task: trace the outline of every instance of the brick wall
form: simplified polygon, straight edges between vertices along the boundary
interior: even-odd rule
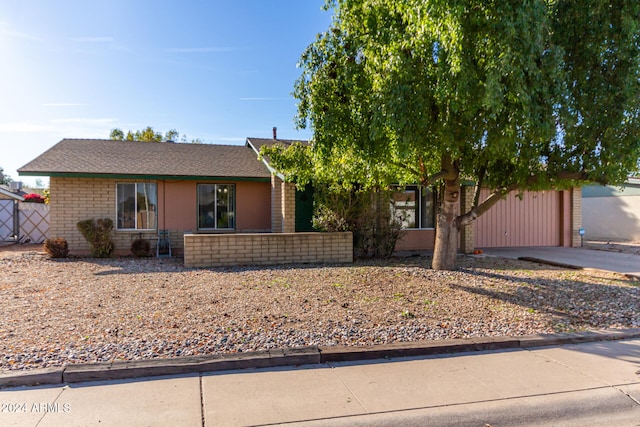
[[[78,230],[76,224],[80,221],[88,219],[109,218],[114,221],[114,229],[112,236],[116,249],[116,254],[126,255],[130,253],[131,242],[140,237],[150,239],[154,245],[157,234],[156,230],[142,232],[138,231],[115,231],[116,223],[116,183],[129,181],[109,179],[50,177],[50,222],[48,236],[52,238],[61,237],[67,239],[71,255],[86,255],[91,251],[88,243]],[[183,242],[182,233],[171,233],[172,248],[180,248]]]
[[[581,237],[579,231],[582,227],[582,189],[578,187],[571,188],[571,237],[572,235],[571,244],[572,247],[581,247]]]
[[[184,234],[184,262],[186,267],[206,267],[240,265],[261,265],[291,263],[349,263],[353,261],[353,238],[349,231],[339,233],[284,233],[262,234]]]
[[[282,189],[282,233],[291,233],[295,232],[295,197],[296,193],[295,184],[286,182],[283,182]]]
[[[466,254],[474,253],[475,245],[475,238],[474,234],[475,224],[475,220],[469,224],[463,227],[460,231],[460,251]],[[460,213],[465,214],[472,208],[473,204],[476,187],[471,185],[462,185],[461,188]]]
[[[272,174],[271,179],[271,232],[277,233],[282,232],[282,189],[283,181],[279,178]]]

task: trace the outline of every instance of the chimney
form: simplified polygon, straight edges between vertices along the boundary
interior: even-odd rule
[[[273,139],[276,140],[277,138],[277,127],[273,127]]]

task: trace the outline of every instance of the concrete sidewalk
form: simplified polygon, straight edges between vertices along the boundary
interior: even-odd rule
[[[567,266],[578,268],[594,269],[614,272],[626,275],[630,277],[640,279],[640,256],[632,254],[599,250],[579,248],[553,247],[523,247],[521,248],[491,248],[483,249],[484,254],[490,256],[497,256],[501,257],[537,261],[554,265]]]
[[[640,338],[525,349],[517,349],[362,362],[342,362],[303,366],[232,371],[154,378],[0,390],[0,426],[222,426],[291,424],[320,426],[353,425],[435,425],[439,426],[566,425],[599,425],[640,426]]]

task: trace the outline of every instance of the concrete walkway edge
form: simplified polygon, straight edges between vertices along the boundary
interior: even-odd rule
[[[18,371],[10,371],[0,374],[0,388],[24,386],[46,385],[104,380],[130,379],[135,378],[256,368],[308,365],[335,362],[382,359],[436,355],[506,349],[522,349],[589,342],[617,340],[640,338],[640,327],[631,329],[599,330],[573,333],[545,334],[516,337],[491,337],[394,343],[359,347],[335,346],[324,347],[314,346],[295,348],[275,349],[263,351],[205,356],[185,356],[167,359],[155,359],[135,361],[117,361],[101,363],[74,364],[58,368],[48,368]]]

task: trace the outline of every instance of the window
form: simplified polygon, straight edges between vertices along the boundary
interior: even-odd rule
[[[198,228],[206,230],[231,229],[235,229],[235,186],[231,184],[198,184]]]
[[[137,230],[156,229],[157,225],[157,191],[155,183],[124,183],[116,185],[117,214],[117,230]]]
[[[406,186],[398,189],[398,191],[393,193],[391,200],[391,207],[392,217],[401,223],[403,229],[417,229],[434,228],[435,224],[434,205],[434,197],[433,193],[430,189],[418,186]]]

